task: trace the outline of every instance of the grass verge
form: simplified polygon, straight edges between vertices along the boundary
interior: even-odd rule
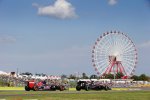
[[[24,90],[24,87],[0,87],[0,90]]]
[[[0,91],[0,99],[7,100],[38,100],[150,100],[150,92],[148,91],[60,91],[54,91],[56,92],[50,91],[28,91],[30,92],[22,91]]]
[[[0,90],[24,90],[24,87],[0,87]],[[117,91],[120,90],[122,91],[123,90],[129,90],[131,88],[113,88],[111,89]],[[69,91],[76,91],[76,89],[74,88],[69,88]]]

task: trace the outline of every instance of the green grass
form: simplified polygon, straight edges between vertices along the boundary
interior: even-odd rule
[[[13,100],[32,100],[30,99],[39,100],[150,100],[150,91],[54,91],[56,92],[50,91],[28,91],[30,92],[22,91],[0,91],[0,99]]]

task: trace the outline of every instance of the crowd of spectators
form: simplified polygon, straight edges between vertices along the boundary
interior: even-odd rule
[[[35,82],[39,82],[44,80],[39,78],[35,79],[34,79],[30,77],[15,77],[12,75],[0,75],[0,86],[16,87],[24,87],[25,86],[27,81],[34,80]],[[54,79],[44,79],[45,83],[48,84],[61,84],[62,82],[62,80],[58,79],[60,80]]]
[[[21,78],[11,77],[13,76],[0,75],[0,86],[9,86],[7,87],[14,86],[24,86],[25,84],[25,79]]]

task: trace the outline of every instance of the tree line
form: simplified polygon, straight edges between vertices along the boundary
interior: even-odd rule
[[[93,74],[89,76],[85,73],[82,73],[82,75],[80,77],[76,75],[71,74],[68,76],[63,74],[62,76],[61,74],[61,78],[64,79],[64,78],[73,79],[98,79],[102,78],[107,79],[120,79],[125,76],[124,75],[123,73],[116,73],[114,77],[114,74],[106,74],[102,77],[100,77],[97,75]],[[132,79],[134,80],[132,81],[150,81],[150,76],[149,76],[145,74],[140,74],[142,75],[134,75],[131,77],[129,78]]]

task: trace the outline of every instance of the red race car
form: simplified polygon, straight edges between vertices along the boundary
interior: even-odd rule
[[[62,85],[58,84],[51,83],[53,84],[46,84],[46,81],[34,82],[36,81],[27,81],[26,83],[25,90],[28,91],[32,90],[37,91],[54,91],[58,90],[62,91],[66,88]]]

